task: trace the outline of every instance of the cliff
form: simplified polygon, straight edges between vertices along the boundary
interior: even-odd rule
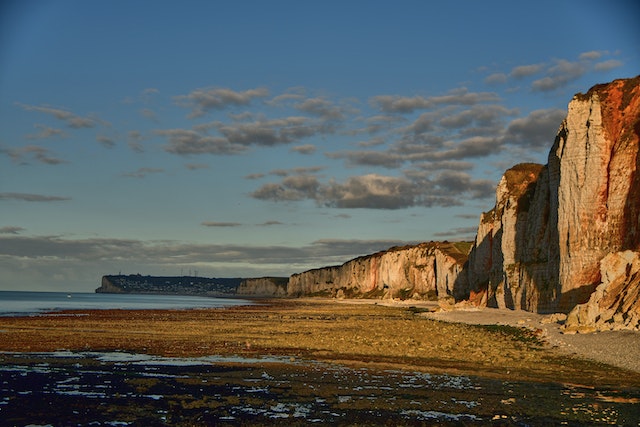
[[[341,265],[310,270],[290,277],[286,294],[291,297],[306,296],[317,296],[363,298],[437,299],[447,296],[456,296],[456,285],[464,291],[467,286],[460,283],[460,273],[465,262],[470,245],[466,243],[431,242],[413,246],[395,247],[388,250],[350,260]]]
[[[496,191],[496,206],[492,211],[483,214],[465,272],[470,293],[485,293],[488,306],[493,306],[544,312],[551,311],[569,311],[578,304],[586,302],[601,281],[600,261],[609,253],[640,249],[640,177],[638,173],[640,122],[640,77],[594,86],[585,94],[577,94],[568,106],[568,114],[560,126],[546,165],[519,165],[506,172]]]
[[[243,280],[238,287],[237,292],[238,295],[246,296],[265,297],[285,297],[287,294],[288,277],[264,277],[262,278],[252,278]]]
[[[566,118],[560,125],[546,165],[527,163],[517,165],[506,171],[496,189],[496,203],[492,210],[481,215],[476,237],[471,248],[465,243],[433,242],[391,249],[351,260],[341,265],[316,269],[292,275],[287,282],[266,278],[245,280],[237,291],[244,295],[277,296],[317,296],[362,298],[439,299],[452,297],[479,305],[542,312],[569,312],[566,330],[638,329],[640,316],[640,260],[640,76],[592,87],[586,94],[577,94],[569,104]]]
[[[124,293],[147,294],[165,294],[188,295],[221,296],[227,296],[234,295],[240,283],[241,279],[237,278],[211,278],[187,276],[144,276],[137,274],[135,275],[107,275],[102,277],[101,286],[94,291],[97,293]]]
[[[569,314],[563,327],[566,333],[602,331],[611,330],[640,330],[640,253],[631,251],[608,254],[600,263],[602,282],[591,295],[586,303],[577,305]]]

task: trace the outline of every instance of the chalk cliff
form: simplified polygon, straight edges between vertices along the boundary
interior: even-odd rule
[[[261,278],[251,278],[242,280],[237,290],[237,294],[243,296],[268,297],[283,297],[287,296],[287,291],[288,277],[263,277]]]
[[[464,292],[467,287],[459,283],[461,270],[466,260],[469,247],[468,243],[431,242],[413,246],[395,247],[388,250],[350,260],[341,265],[310,270],[302,273],[292,275],[289,280],[287,294],[292,297],[313,295],[322,296],[360,298],[402,298],[433,299],[456,295],[456,285]]]
[[[631,251],[620,252],[608,254],[600,263],[602,282],[591,295],[586,303],[577,305],[568,315],[564,326],[565,333],[578,332],[588,332],[610,330],[640,330],[640,253]]]
[[[585,94],[577,94],[569,104],[567,116],[561,125],[545,166],[520,165],[508,170],[497,188],[495,209],[482,215],[475,244],[469,256],[469,263],[466,270],[470,292],[486,293],[488,305],[534,311],[569,311],[577,304],[586,302],[601,280],[600,262],[608,253],[640,249],[640,177],[638,173],[640,121],[640,77],[594,86]]]
[[[435,299],[454,296],[457,300],[467,299],[476,304],[541,312],[570,311],[579,304],[588,304],[569,317],[579,324],[601,329],[622,322],[629,328],[637,328],[638,298],[638,275],[634,273],[638,263],[626,255],[624,273],[612,254],[640,252],[640,76],[592,87],[586,94],[578,94],[569,103],[567,116],[560,125],[546,165],[520,164],[506,171],[496,190],[496,204],[492,210],[481,215],[475,242],[470,250],[465,243],[434,242],[396,248],[351,260],[341,265],[315,269],[291,276],[286,287],[286,295],[290,297],[318,295],[339,297]],[[247,294],[261,292],[271,295],[284,295],[284,287],[265,283],[251,282],[242,290]]]

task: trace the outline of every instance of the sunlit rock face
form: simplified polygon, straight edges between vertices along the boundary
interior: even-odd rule
[[[482,215],[475,244],[469,256],[468,274],[470,291],[486,294],[487,305],[534,311],[570,311],[576,304],[586,302],[601,280],[600,262],[607,254],[628,249],[637,250],[640,246],[640,177],[638,173],[640,121],[640,77],[596,86],[585,94],[576,95],[569,105],[567,116],[560,127],[546,166],[519,165],[506,172],[497,189],[495,209]]]
[[[631,251],[620,252],[608,254],[600,263],[602,282],[591,295],[586,303],[577,305],[569,314],[563,327],[565,333],[578,332],[587,332],[611,330],[640,330],[640,253]]]
[[[290,277],[288,287],[288,295],[293,297],[307,295],[336,297],[422,299],[435,299],[447,296],[455,296],[457,286],[464,291],[468,287],[461,283],[461,273],[469,247],[469,243],[431,242],[413,246],[397,247],[371,255],[357,258],[338,266],[310,270]]]
[[[521,263],[524,258],[531,258],[530,254],[524,254],[530,249],[526,246],[536,237],[529,233],[530,239],[523,239],[537,224],[529,224],[529,214],[535,189],[539,182],[547,180],[539,177],[544,169],[542,165],[534,164],[520,164],[506,171],[496,190],[496,204],[494,209],[482,215],[473,249],[470,254],[466,272],[471,288],[479,292],[487,292],[486,300],[488,305],[503,308],[527,309],[539,297],[529,286],[531,280],[523,273]],[[547,256],[537,261],[542,262],[541,271],[546,271]],[[544,239],[544,231],[542,236],[537,236],[537,240]]]

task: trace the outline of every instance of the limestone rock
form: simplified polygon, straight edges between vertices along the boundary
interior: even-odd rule
[[[608,254],[600,263],[602,283],[598,285],[587,302],[576,306],[569,314],[564,326],[565,333],[578,332],[587,332],[609,330],[640,330],[640,253],[631,251]]]
[[[290,276],[287,292],[289,296],[315,296],[359,298],[435,299],[456,294],[456,286],[466,290],[466,284],[462,284],[460,273],[467,258],[467,253],[470,245],[466,243],[431,242],[413,246],[397,247],[374,254],[357,258],[340,265],[311,270]]]
[[[238,287],[237,292],[238,295],[246,296],[265,297],[285,297],[287,294],[287,290],[288,278],[284,277],[263,277],[261,278],[252,278],[243,280]]]
[[[566,118],[561,125],[545,166],[526,164],[516,166],[506,172],[496,191],[496,207],[481,217],[475,244],[470,254],[467,269],[468,295],[486,294],[487,305],[541,312],[569,311],[577,304],[586,302],[600,280],[600,260],[612,252],[640,249],[640,76],[594,87],[585,94],[576,95],[569,105]]]

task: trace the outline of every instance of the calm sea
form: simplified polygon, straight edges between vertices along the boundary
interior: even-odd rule
[[[54,311],[74,309],[176,309],[199,308],[216,308],[251,304],[250,301],[239,299],[173,295],[110,294],[84,293],[33,292],[0,291],[0,316],[25,315]]]

